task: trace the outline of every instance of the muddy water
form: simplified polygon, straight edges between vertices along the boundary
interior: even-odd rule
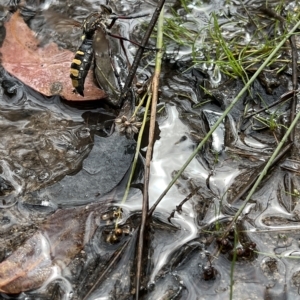
[[[116,133],[109,137],[105,132],[107,121],[115,118],[118,113],[102,103],[71,105],[58,97],[45,97],[27,87],[3,71],[1,75],[0,106],[1,147],[0,156],[1,173],[0,216],[1,260],[0,269],[1,297],[9,299],[85,299],[131,299],[134,292],[134,253],[142,196],[139,188],[131,188],[128,200],[123,206],[122,215],[118,218],[117,208],[123,196],[126,177],[136,143]],[[142,299],[230,299],[230,287],[233,279],[233,299],[297,299],[300,284],[299,249],[299,190],[299,125],[296,130],[295,143],[291,152],[275,166],[254,195],[235,225],[235,229],[222,238],[222,233],[244,200],[234,196],[259,172],[262,165],[271,154],[282,134],[282,128],[274,133],[255,120],[242,120],[245,110],[250,113],[275,101],[292,86],[289,67],[277,79],[277,83],[271,78],[257,80],[253,86],[253,97],[245,95],[188,167],[157,208],[152,221],[147,248],[148,262],[144,264],[145,276],[142,282]],[[149,201],[151,206],[227,106],[243,87],[242,81],[225,78],[213,64],[198,64],[196,73],[183,72],[192,52],[191,48],[169,42],[167,46],[161,84],[160,104],[163,109],[158,116],[159,135],[155,144],[152,162]],[[251,39],[251,31],[245,10],[254,11],[263,1],[243,1],[207,1],[201,4],[189,3],[190,12],[184,25],[196,24],[198,30],[206,26],[212,13],[216,11],[223,35],[229,39],[239,38],[241,43]],[[31,1],[30,5],[38,9],[40,17],[32,20],[31,26],[39,28],[39,37],[43,43],[50,39],[73,50],[78,46],[74,42],[81,32],[77,30],[69,40],[58,26],[58,11],[80,22],[91,10],[96,10],[101,1],[45,1],[38,3]],[[109,3],[118,14],[154,11],[155,2],[126,1],[119,3]],[[119,22],[123,37],[128,37],[138,24],[138,20],[124,21]],[[271,111],[280,114],[281,125],[287,124],[289,108],[288,102]],[[111,242],[114,222],[118,219],[124,231],[116,243]],[[198,57],[204,56],[207,51],[203,45],[208,31],[204,31],[197,41]],[[169,218],[176,206],[191,193],[192,197],[182,207],[182,211]],[[122,254],[106,276],[100,278],[118,252]],[[151,74],[151,54],[144,62],[147,66],[145,73]],[[292,1],[282,10],[297,11],[297,5]],[[209,90],[209,98],[196,87],[199,83]],[[139,172],[134,183],[140,183],[142,176],[142,157]],[[134,56],[134,47],[125,41],[130,56]],[[231,275],[234,248],[239,250]],[[185,13],[176,2],[171,4],[181,14]],[[274,7],[279,1],[267,1]],[[203,102],[199,108],[194,106]]]

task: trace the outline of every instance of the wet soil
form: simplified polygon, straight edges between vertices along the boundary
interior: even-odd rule
[[[127,202],[121,204],[136,145],[135,139],[122,134],[118,128],[110,135],[108,131],[113,120],[119,115],[131,115],[133,107],[125,106],[121,112],[95,97],[98,101],[71,104],[58,96],[49,96],[24,78],[33,69],[34,56],[29,53],[21,62],[17,61],[13,70],[7,66],[3,53],[0,77],[0,290],[2,299],[135,299],[136,247],[142,202],[142,189],[145,149],[148,140],[145,136],[133,182]],[[251,117],[244,117],[269,106],[292,89],[291,55],[288,43],[282,55],[283,59],[265,69],[224,120],[173,186],[155,211],[145,240],[146,246],[142,273],[140,299],[295,299],[299,297],[300,275],[299,259],[300,193],[299,168],[300,124],[296,126],[292,148],[270,170],[235,223],[230,224],[248,193],[241,194],[258,175],[278,144],[290,122],[290,100]],[[169,41],[166,45],[161,77],[157,121],[157,135],[151,165],[149,204],[153,204],[190,155],[244,86],[242,79],[227,76],[205,63],[191,67],[191,49],[185,45],[178,46]],[[18,12],[9,12],[7,2],[1,9],[1,29],[6,42],[1,44],[0,52],[19,43],[17,31],[9,31],[7,25],[17,17],[27,29],[37,31],[35,47],[46,47],[49,42],[54,43],[58,50],[74,52],[80,42],[80,28],[70,26],[80,21],[99,6],[99,1],[27,1]],[[208,24],[212,13],[216,12],[222,33],[227,40],[244,41],[255,32],[250,16],[259,15],[262,1],[251,0],[246,3],[222,1],[206,1],[200,5],[189,4],[190,14],[186,14],[180,4],[175,1],[167,4],[166,15],[170,17],[172,8],[185,18],[187,27],[193,21],[198,30]],[[126,1],[121,5],[109,3],[117,14],[124,15],[154,11],[156,2]],[[123,35],[139,39],[139,21],[120,20],[118,24]],[[149,52],[142,60],[138,76],[150,76],[153,72],[154,53]],[[282,10],[283,15],[300,10],[296,2],[290,1]],[[272,35],[277,30],[273,20],[264,16],[262,20]],[[207,38],[204,48],[200,47],[197,55],[213,50],[217,47]],[[22,78],[17,75],[22,62],[29,66]],[[134,57],[134,47],[125,41],[130,57]],[[268,1],[271,7],[276,8],[280,1]],[[65,60],[68,72],[73,57]],[[249,78],[257,68],[256,64],[248,73]],[[275,120],[275,127],[270,127],[270,120]],[[119,232],[114,226],[119,221]]]

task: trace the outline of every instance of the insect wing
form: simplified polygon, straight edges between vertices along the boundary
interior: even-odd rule
[[[118,40],[111,38],[105,34],[102,30],[98,30],[95,35],[94,42],[94,46],[95,74],[96,79],[99,85],[106,93],[109,98],[110,102],[117,105],[119,98],[121,88],[121,84],[119,74],[117,69],[115,66],[115,62],[113,58],[116,54],[120,52],[120,48]]]

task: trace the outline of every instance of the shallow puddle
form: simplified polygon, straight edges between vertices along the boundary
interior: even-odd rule
[[[135,139],[124,135],[117,129],[110,135],[111,124],[120,112],[96,96],[98,101],[71,103],[57,96],[47,97],[32,89],[19,80],[18,73],[10,75],[1,66],[0,81],[0,290],[2,299],[135,299],[136,248],[142,205],[142,188],[145,152],[148,144],[144,141],[133,182],[126,203],[122,202],[136,145]],[[292,89],[290,51],[287,45],[283,58],[263,72],[219,126],[160,203],[154,213],[145,243],[140,299],[295,299],[299,297],[300,277],[299,254],[300,198],[299,163],[300,127],[296,126],[293,148],[272,167],[233,225],[229,225],[243,204],[247,193],[241,193],[260,173],[289,125],[290,102],[286,101],[252,117],[247,116],[271,104]],[[167,2],[165,18],[172,18],[171,8],[176,11],[183,27],[200,32],[192,48],[188,43],[180,45],[166,33],[166,47],[162,70],[157,121],[157,134],[152,158],[148,205],[152,206],[208,132],[244,86],[243,80],[231,78],[213,59],[206,60],[220,50],[217,43],[213,43],[211,19],[215,12],[224,41],[237,41],[237,47],[259,43],[254,22],[249,16],[259,15],[262,25],[270,30],[270,35],[280,31],[272,19],[264,16],[258,9],[265,1],[251,0],[245,2],[237,1],[217,1],[187,2],[188,12],[176,1]],[[80,42],[81,31],[76,24],[105,1],[29,1],[21,8],[21,15],[35,32],[41,48],[49,42],[57,44],[59,49],[75,52]],[[124,1],[120,3],[110,1],[111,6],[118,15],[151,14],[143,18],[116,21],[121,36],[139,41],[143,36],[143,21],[148,23],[157,3],[153,1]],[[153,71],[155,53],[149,51],[142,61],[137,78],[150,77]],[[281,9],[283,15],[297,14],[299,6],[295,1],[291,1]],[[5,2],[1,10],[1,30],[8,20],[10,0]],[[137,47],[124,40],[130,62],[134,56]],[[247,76],[251,77],[258,67],[258,63],[248,70]],[[272,9],[280,5],[281,1],[267,1]],[[130,108],[120,113],[130,117],[133,112]],[[191,55],[198,63],[191,69]],[[278,125],[271,128],[271,123],[275,118]],[[30,54],[25,63],[30,64]],[[67,74],[71,63],[68,59]]]

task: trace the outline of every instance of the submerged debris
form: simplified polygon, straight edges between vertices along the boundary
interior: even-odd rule
[[[128,119],[127,116],[123,115],[115,120],[115,122],[119,128],[119,130],[121,133],[125,133],[126,135],[131,136],[134,134],[138,133],[139,128],[141,127],[142,123],[136,121],[136,117],[132,117]]]

